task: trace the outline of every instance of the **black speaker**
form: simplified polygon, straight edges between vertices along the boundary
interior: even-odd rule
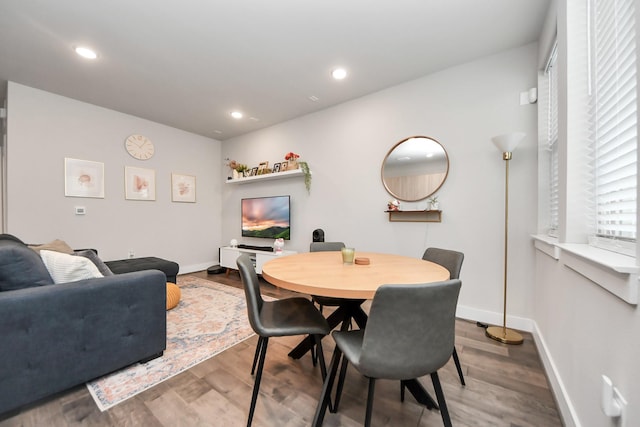
[[[316,229],[315,231],[314,229],[312,236],[313,240],[311,241],[316,242],[324,242],[324,231],[321,229]]]

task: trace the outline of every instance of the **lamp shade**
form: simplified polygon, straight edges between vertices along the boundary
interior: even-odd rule
[[[496,147],[502,152],[512,152],[526,135],[524,132],[513,132],[511,133],[505,134],[493,137],[492,140]]]

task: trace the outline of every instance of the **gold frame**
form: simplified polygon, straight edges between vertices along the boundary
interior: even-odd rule
[[[256,175],[261,175],[267,173],[269,163],[268,161],[264,161],[260,163],[259,164],[258,169]]]

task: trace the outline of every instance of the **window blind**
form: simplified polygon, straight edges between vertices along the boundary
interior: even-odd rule
[[[558,161],[558,82],[556,62],[557,60],[557,45],[554,47],[550,56],[546,70],[548,81],[548,95],[547,100],[548,126],[547,135],[548,149],[550,153],[549,172],[549,234],[557,237],[557,233],[559,221],[559,186]]]
[[[598,237],[635,241],[636,237],[637,155],[637,114],[634,0],[592,0],[591,12],[592,60],[592,99],[593,137],[595,153],[594,167],[595,189],[596,233]]]

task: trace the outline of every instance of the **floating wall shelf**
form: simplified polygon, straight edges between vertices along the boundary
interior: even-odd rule
[[[403,211],[399,210],[395,211],[390,211],[386,211],[389,215],[389,222],[441,222],[442,210],[421,210]]]
[[[241,184],[254,183],[257,181],[262,181],[300,177],[304,176],[302,169],[293,169],[295,170],[290,170],[279,172],[240,178],[236,179],[230,179],[226,181],[226,184]]]

